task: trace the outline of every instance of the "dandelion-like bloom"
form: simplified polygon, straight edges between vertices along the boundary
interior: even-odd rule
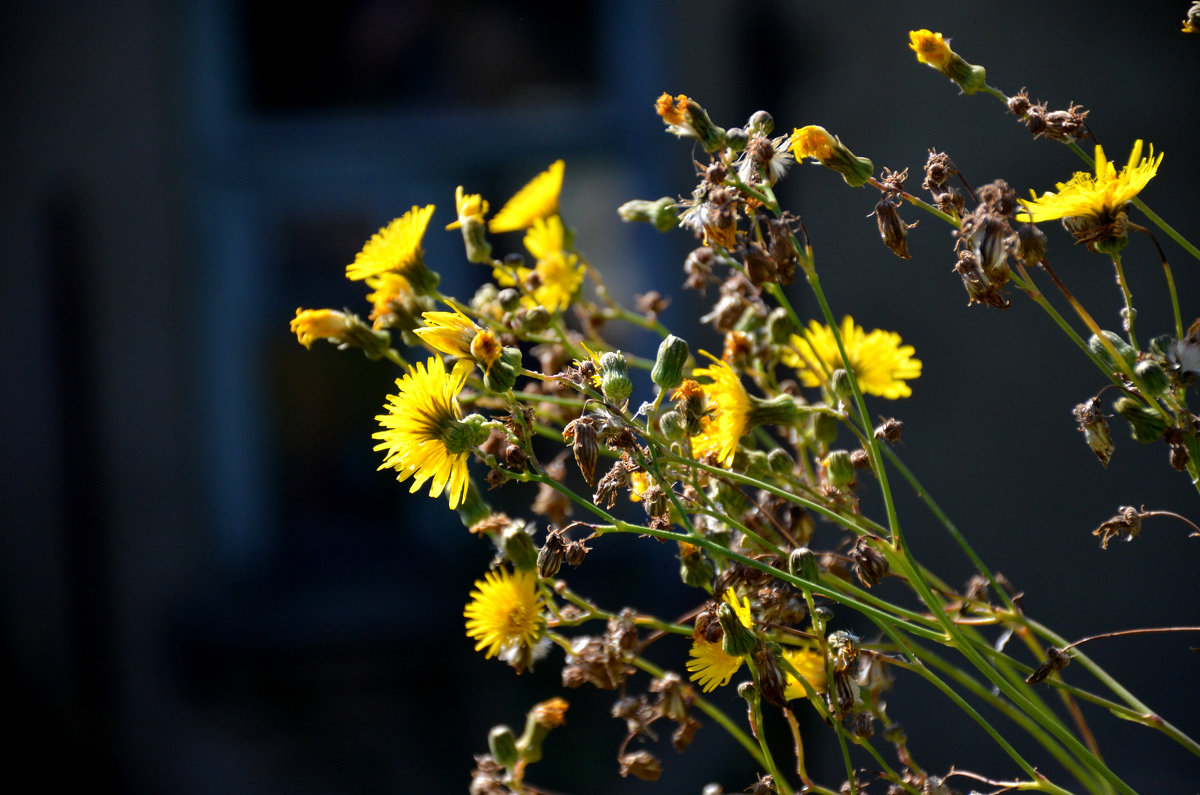
[[[1039,199],[1034,192],[1032,200],[1019,199],[1026,211],[1017,214],[1018,221],[1037,222],[1058,219],[1077,218],[1084,219],[1083,224],[1090,227],[1111,225],[1128,202],[1138,195],[1155,175],[1164,155],[1160,152],[1156,157],[1151,144],[1149,157],[1142,158],[1143,141],[1139,139],[1135,142],[1128,161],[1119,173],[1105,156],[1101,146],[1096,145],[1094,174],[1077,171],[1067,183],[1057,183],[1057,193],[1047,192]]]
[[[488,227],[493,234],[527,229],[537,220],[546,218],[557,214],[559,195],[561,190],[566,163],[561,159],[556,161],[545,171],[536,176],[513,196],[492,219]]]
[[[784,658],[803,678],[816,693],[825,693],[827,686],[827,681],[824,656],[818,651],[811,649],[786,648],[781,652]],[[807,696],[803,684],[789,672],[786,675],[785,699],[789,701]]]
[[[488,572],[483,580],[475,581],[475,590],[470,593],[471,600],[464,608],[467,636],[475,640],[475,651],[485,650],[485,659],[500,655],[505,659],[527,659],[545,631],[546,621],[543,612],[545,605],[537,588],[537,575],[531,571],[511,571],[502,569]]]
[[[876,329],[868,333],[849,316],[843,318],[840,331],[848,360],[847,364],[853,371],[860,387],[866,393],[890,399],[911,396],[911,389],[905,381],[920,377],[922,362],[912,357],[915,351],[912,346],[902,344],[899,334]],[[797,369],[804,385],[809,387],[826,384],[833,370],[844,367],[832,329],[828,326],[812,321],[805,335],[792,335],[790,341],[791,347],[783,352],[784,363]]]
[[[708,403],[715,410],[700,417],[701,431],[691,439],[693,454],[698,457],[713,453],[721,465],[730,465],[740,441],[750,428],[750,415],[753,408],[751,401],[736,372],[729,364],[701,351],[714,362],[711,366],[696,369],[693,374],[711,379],[711,383],[702,385]]]
[[[910,41],[910,47],[916,54],[918,61],[945,73],[953,56],[953,52],[941,34],[927,29],[909,31]]]
[[[431,480],[430,497],[437,497],[448,489],[450,508],[455,509],[465,498],[468,486],[467,460],[470,449],[477,443],[478,429],[463,422],[457,398],[469,371],[469,367],[458,367],[448,374],[441,359],[433,356],[424,364],[418,363],[396,382],[398,393],[388,397],[387,414],[375,417],[384,429],[372,435],[381,442],[373,449],[386,451],[384,463],[378,469],[396,468],[400,483],[413,476],[410,493],[419,489],[427,480]]]
[[[502,355],[502,346],[492,332],[479,326],[463,313],[455,308],[453,312],[424,312],[423,316],[426,326],[414,329],[414,333],[436,350],[461,359],[468,359],[478,362],[486,372]]]
[[[426,292],[436,286],[437,276],[427,269],[423,261],[422,239],[434,210],[435,205],[428,205],[422,208],[415,206],[407,213],[395,219],[371,238],[346,269],[346,277],[352,280],[362,280],[392,272],[398,273],[406,278],[417,291]]]
[[[721,641],[710,642],[701,637],[694,637],[686,667],[691,672],[690,679],[699,683],[703,692],[710,692],[717,687],[726,685],[741,666],[743,657],[725,653]],[[724,594],[724,601],[732,607],[740,623],[747,629],[751,628],[750,607],[748,597],[740,601],[731,589]]]
[[[819,125],[809,125],[802,128],[795,128],[788,142],[797,161],[807,158],[813,158],[826,167],[841,174],[845,182],[854,188],[865,184],[873,175],[873,163],[869,158],[856,156],[835,136]]]
[[[559,216],[554,215],[544,219],[538,218],[533,221],[524,240],[525,247],[536,259],[535,268],[517,267],[517,283],[524,285],[530,282],[530,275],[535,275],[533,291],[524,298],[528,306],[540,305],[551,311],[560,311],[568,307],[581,286],[586,268],[579,260],[578,255],[565,250],[565,229]],[[513,286],[513,279],[502,270],[497,269],[495,275],[501,286]]]
[[[823,163],[833,158],[835,142],[834,137],[823,127],[816,125],[809,125],[795,130],[790,139],[791,146],[796,159],[800,160],[806,157],[811,157]]]

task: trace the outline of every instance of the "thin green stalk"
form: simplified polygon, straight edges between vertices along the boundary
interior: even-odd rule
[[[1115,252],[1110,255],[1115,268],[1117,282],[1122,292],[1125,305],[1125,310],[1123,314],[1124,327],[1128,334],[1130,343],[1135,349],[1140,349],[1134,330],[1134,324],[1136,317],[1136,310],[1133,305],[1131,292],[1124,271],[1121,258],[1119,252]]]

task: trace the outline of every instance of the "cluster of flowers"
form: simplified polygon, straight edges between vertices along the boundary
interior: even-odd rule
[[[985,569],[959,592],[929,577],[909,556],[888,492],[885,464],[903,426],[896,418],[872,423],[865,400],[907,398],[923,366],[897,333],[865,327],[829,311],[799,219],[779,206],[773,188],[799,160],[811,160],[881,194],[875,213],[884,245],[907,259],[905,203],[924,209],[955,227],[957,267],[971,302],[1007,307],[1003,289],[1011,282],[1038,300],[1027,269],[1045,265],[1045,237],[1034,224],[1059,218],[1079,241],[1116,261],[1132,229],[1128,206],[1156,173],[1163,155],[1144,157],[1140,140],[1119,172],[1096,146],[1093,172],[1080,172],[1052,192],[1022,200],[1002,181],[968,193],[974,209],[950,182],[959,172],[946,154],[931,152],[924,173],[931,204],[904,191],[906,172],[882,174],[821,126],[809,125],[775,137],[771,115],[759,110],[742,127],[722,128],[692,98],[662,94],[654,107],[671,134],[696,141],[707,155],[690,196],[626,203],[621,218],[691,231],[698,243],[683,265],[685,287],[717,296],[704,320],[720,335],[720,356],[692,348],[657,320],[666,301],[655,293],[640,297],[635,311],[619,305],[578,248],[558,209],[566,169],[561,159],[539,174],[491,216],[488,200],[457,187],[453,229],[461,235],[467,260],[487,268],[490,278],[465,302],[439,291],[439,277],[425,264],[422,240],[436,208],[416,206],[371,237],[345,274],[369,287],[370,323],[347,311],[298,309],[291,328],[306,347],[319,338],[404,366],[375,433],[384,467],[458,511],[468,530],[495,543],[497,557],[465,606],[466,633],[478,650],[523,672],[557,646],[564,652],[563,684],[619,691],[614,712],[629,728],[617,756],[621,774],[652,780],[663,772],[656,756],[629,746],[661,718],[675,724],[674,746],[686,748],[704,712],[731,734],[766,772],[755,791],[792,791],[762,736],[761,705],[777,705],[798,733],[792,702],[809,702],[834,729],[872,754],[881,776],[903,791],[941,791],[941,781],[913,763],[904,738],[880,697],[896,668],[920,669],[918,641],[992,649],[987,640],[954,618],[973,615],[1009,627],[1024,621],[1005,584]],[[1177,467],[1195,469],[1196,432],[1183,399],[1188,373],[1200,363],[1200,326],[1139,352],[1129,309],[1124,340],[1085,317],[1093,340],[1080,344],[1122,392],[1120,412],[1142,442],[1167,437]],[[676,543],[681,580],[705,594],[682,624],[630,609],[608,611],[571,590],[560,568],[582,564],[593,543],[610,533],[635,533]],[[521,737],[498,725],[473,774],[472,793],[521,791],[527,765],[540,759],[545,734],[562,723],[567,702],[555,699],[534,707]],[[938,34],[923,30],[909,34],[918,59],[946,75],[968,93],[999,93]],[[1067,142],[1086,136],[1085,110],[1049,111],[1022,93],[1004,100],[1032,133]],[[548,521],[542,540],[534,523],[492,510],[470,470],[474,459],[491,488],[512,481],[538,484],[531,510]],[[752,680],[738,689],[751,706],[749,734],[713,707],[703,695],[726,685],[745,666]],[[654,358],[626,355],[604,341],[605,322],[629,322],[662,337]],[[878,622],[891,643],[869,644],[831,624],[830,602],[849,606]],[[673,636],[686,637],[688,681],[642,657],[646,645]],[[877,523],[859,513],[856,489],[865,472],[881,485],[889,517]],[[821,319],[801,320],[786,295],[800,270],[823,310]],[[1112,445],[1102,413],[1076,411],[1089,444],[1106,463]],[[894,573],[925,611],[893,605],[870,590]],[[1020,683],[1006,670],[979,667],[1000,695],[1025,710]],[[527,253],[495,258],[490,236],[519,232]],[[869,743],[878,722],[903,765],[894,771]],[[841,531],[822,551],[811,548],[817,518]],[[393,345],[395,337],[432,355],[411,365]],[[650,389],[637,400],[631,369],[647,371]],[[640,670],[652,678],[644,694],[633,695],[629,679]],[[827,791],[807,778],[797,733],[797,770],[809,791]],[[1030,670],[1048,656],[1060,669],[1070,657],[1061,651],[1012,668]],[[566,633],[591,621],[605,626],[598,635]]]

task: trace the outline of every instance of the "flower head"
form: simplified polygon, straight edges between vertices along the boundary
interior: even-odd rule
[[[899,334],[876,329],[868,333],[849,316],[845,316],[840,331],[849,366],[853,371],[861,389],[866,393],[891,399],[911,396],[911,389],[905,381],[919,377],[923,363],[913,357],[914,347],[902,344]],[[827,385],[831,373],[836,369],[847,367],[842,361],[832,329],[812,320],[804,335],[791,335],[790,347],[782,353],[785,363],[798,369],[804,386]]]
[[[378,359],[390,348],[390,337],[384,332],[376,332],[353,313],[328,309],[304,310],[297,308],[295,317],[290,324],[292,332],[296,334],[299,342],[309,349],[315,340],[324,339],[342,349],[353,347],[361,348],[369,358]]]
[[[736,372],[729,364],[701,351],[714,362],[710,366],[696,369],[693,374],[711,379],[710,383],[701,385],[711,411],[700,416],[700,432],[692,437],[692,451],[698,458],[712,452],[722,466],[730,464],[740,441],[749,429],[752,403]]]
[[[407,373],[396,381],[397,395],[388,396],[387,413],[376,417],[384,429],[372,435],[381,442],[373,449],[385,451],[385,459],[379,469],[396,468],[399,482],[414,477],[410,493],[418,490],[427,480],[431,480],[430,497],[437,497],[448,489],[450,506],[453,510],[465,499],[468,486],[467,458],[470,450],[488,435],[479,425],[463,421],[457,399],[470,367],[455,367],[453,373],[447,373],[442,359],[435,357],[409,368]]]
[[[556,161],[545,171],[536,176],[513,196],[492,219],[488,227],[491,232],[500,233],[527,229],[537,220],[558,214],[558,202],[566,164],[561,159]]]
[[[918,61],[928,65],[944,73],[948,67],[953,56],[953,52],[941,33],[931,31],[927,29],[909,31],[910,41],[910,47],[916,54]]]
[[[453,312],[424,312],[423,316],[426,326],[414,330],[415,334],[436,350],[449,355],[478,362],[486,372],[502,355],[502,345],[492,332],[479,326],[455,307]]]
[[[690,679],[699,683],[703,692],[710,692],[717,687],[726,685],[741,666],[743,657],[725,653],[721,640],[711,642],[700,636],[694,636],[686,667],[691,672]],[[739,623],[747,629],[751,628],[750,607],[748,598],[738,599],[730,588],[723,596],[724,601],[732,607]]]
[[[456,187],[455,200],[457,217],[455,221],[446,226],[447,230],[457,229],[469,222],[482,222],[489,209],[489,203],[478,194],[466,194],[462,185]]]
[[[682,94],[673,98],[665,91],[657,100],[655,106],[656,112],[668,126],[668,132],[682,138],[693,138],[698,139],[706,152],[712,153],[726,144],[726,131],[713,123],[706,110],[696,102],[687,96]]]
[[[541,306],[550,311],[560,311],[568,307],[581,286],[586,268],[579,260],[578,255],[566,250],[566,232],[560,217],[555,214],[547,218],[534,219],[524,239],[525,246],[536,259],[534,268],[520,266],[516,268],[516,283],[532,287],[525,297],[526,306]],[[495,275],[501,286],[513,286],[515,280],[508,274],[498,268]]]
[[[367,297],[374,307],[369,316],[375,329],[396,328],[404,330],[411,330],[420,324],[418,318],[422,312],[432,308],[433,304],[430,295],[417,295],[408,279],[399,273],[389,272],[368,278],[364,281],[371,290]]]
[[[1149,157],[1142,157],[1143,141],[1139,139],[1135,142],[1126,165],[1118,173],[1113,163],[1107,160],[1101,146],[1096,144],[1094,174],[1077,171],[1067,183],[1057,183],[1057,193],[1046,192],[1039,199],[1034,192],[1031,200],[1019,200],[1026,210],[1016,216],[1018,221],[1037,222],[1058,219],[1072,219],[1065,222],[1080,241],[1091,244],[1108,239],[1125,238],[1126,222],[1123,218],[1125,206],[1140,193],[1156,174],[1164,156],[1161,152],[1156,157],[1151,145]]]
[[[818,651],[813,649],[785,648],[782,653],[784,658],[803,678],[816,693],[825,693],[827,685],[827,681],[824,656]],[[789,672],[786,676],[785,698],[789,701],[807,696],[803,683]]]
[[[853,187],[859,187],[869,180],[873,173],[873,164],[870,159],[856,156],[836,137],[820,126],[810,125],[794,129],[790,139],[790,146],[797,161],[807,157],[816,160],[828,168],[841,174],[845,182]]]
[[[543,613],[545,605],[538,591],[536,573],[529,571],[512,571],[501,569],[488,572],[483,580],[475,581],[475,590],[470,593],[471,600],[464,608],[467,636],[475,640],[475,651],[485,650],[485,658],[500,656],[511,663],[528,662],[545,631],[546,621]]]
[[[407,213],[393,221],[373,235],[346,270],[347,279],[362,280],[392,272],[397,273],[405,277],[416,291],[423,293],[431,291],[437,285],[437,276],[425,266],[423,259],[422,238],[435,208],[432,204],[422,208],[415,206]]]

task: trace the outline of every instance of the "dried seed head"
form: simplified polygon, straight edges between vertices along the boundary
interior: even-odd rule
[[[1018,93],[1008,98],[1007,103],[1008,108],[1011,113],[1019,118],[1024,117],[1031,107],[1031,103],[1025,88],[1023,87]]]
[[[552,530],[538,553],[537,560],[537,570],[540,577],[545,578],[552,578],[558,573],[565,556],[566,544],[559,530]]]
[[[1026,679],[1027,684],[1037,684],[1043,681],[1055,672],[1064,669],[1071,661],[1070,655],[1055,647],[1046,648],[1047,660]]]
[[[903,422],[894,418],[886,418],[880,425],[875,428],[873,434],[875,438],[886,442],[890,444],[894,443],[900,439],[903,428]]]
[[[1119,508],[1119,513],[1104,522],[1091,533],[1095,536],[1100,536],[1101,549],[1106,549],[1110,541],[1115,538],[1126,541],[1131,541],[1140,534],[1142,520],[1145,514],[1130,506],[1123,506]]]
[[[924,189],[935,193],[944,186],[951,176],[958,171],[947,154],[930,149],[925,167],[925,177],[922,184]]]
[[[588,486],[594,488],[596,484],[595,473],[599,450],[597,425],[595,420],[589,417],[581,417],[572,421],[565,426],[562,433],[564,441],[573,441],[573,453],[578,466]]]
[[[889,570],[888,563],[885,556],[872,544],[870,539],[866,537],[859,537],[849,555],[853,565],[854,572],[865,586],[869,588],[880,582]]]
[[[643,781],[655,781],[661,776],[662,770],[660,761],[652,754],[646,751],[639,751],[632,753],[626,753],[618,756],[619,772],[623,778],[631,775]]]
[[[900,217],[898,208],[894,201],[888,198],[883,198],[877,204],[874,211],[877,221],[877,226],[883,243],[897,256],[903,259],[911,259],[907,245],[907,231],[917,224],[907,224]]]

